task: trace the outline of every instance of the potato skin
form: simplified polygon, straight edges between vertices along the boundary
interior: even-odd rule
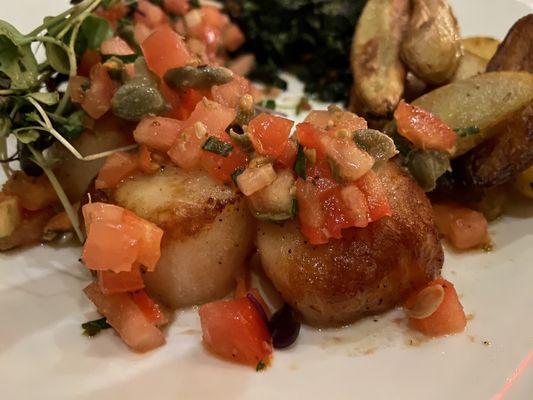
[[[386,191],[393,211],[393,215],[371,224],[367,228],[347,230],[344,238],[319,246],[312,246],[308,244],[294,221],[281,226],[264,222],[258,224],[257,246],[265,272],[286,301],[299,311],[306,322],[320,326],[339,325],[348,323],[366,314],[380,312],[395,306],[416,289],[438,276],[443,262],[443,251],[433,221],[431,206],[422,190],[395,163],[389,162],[379,169],[378,174]]]
[[[486,188],[502,184],[509,181],[533,164],[533,102],[526,107],[494,128],[498,133],[455,161],[453,166],[455,173],[462,178],[466,187],[473,186]]]
[[[401,51],[402,59],[408,67],[414,74],[427,83],[439,85],[450,81],[458,67],[462,52],[458,23],[450,7],[445,0],[412,0],[413,10],[405,38],[402,43]]]
[[[173,167],[168,167],[152,176],[140,175],[124,182],[111,195],[112,201],[161,227],[165,231],[161,247],[161,257],[154,272],[148,272],[143,276],[148,290],[166,304],[174,308],[203,303],[220,298],[227,294],[234,285],[236,275],[252,248],[255,225],[246,205],[244,198],[234,190],[217,182],[203,172],[186,172]]]
[[[520,19],[513,25],[503,41],[498,47],[496,52],[489,62],[487,67],[487,71],[525,71],[533,73],[533,14],[530,14]]]
[[[409,6],[409,0],[369,0],[366,4],[358,23],[353,40],[351,52],[351,63],[355,81],[354,86],[356,95],[365,107],[365,111],[377,116],[385,116],[393,111],[402,96],[406,71],[400,59],[400,46],[404,30],[408,22]]]

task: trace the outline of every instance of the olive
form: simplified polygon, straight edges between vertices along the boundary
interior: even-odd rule
[[[300,323],[296,318],[295,312],[288,304],[284,304],[284,306],[273,315],[270,320],[268,326],[272,337],[273,347],[279,349],[288,347],[296,341],[300,331]]]
[[[198,67],[188,66],[169,69],[165,74],[164,79],[169,86],[180,89],[188,88],[201,89],[208,89],[215,85],[221,85],[230,82],[233,78],[233,72],[227,68],[215,66],[200,66]]]
[[[159,114],[163,112],[167,109],[167,105],[163,96],[159,90],[147,79],[142,78],[135,78],[127,82],[116,91],[112,99],[112,111],[118,117],[130,121],[137,121],[141,120],[143,116],[150,114]]]
[[[353,136],[354,142],[362,149],[372,156],[376,162],[386,161],[398,153],[393,140],[387,135],[377,130],[369,129],[363,129],[355,132]]]

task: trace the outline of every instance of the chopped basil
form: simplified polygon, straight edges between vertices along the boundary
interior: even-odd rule
[[[108,329],[112,326],[108,324],[106,319],[105,317],[103,318],[86,322],[81,325],[82,329],[84,330],[83,334],[87,336],[92,337],[98,334],[102,330]]]
[[[305,155],[303,146],[299,144],[298,143],[298,148],[296,161],[294,167],[296,174],[300,177],[305,180],[306,178],[306,173],[307,159]]]
[[[480,132],[480,128],[477,126],[466,126],[468,127],[460,128],[455,128],[454,130],[458,136],[463,137],[464,137],[479,133]]]
[[[266,364],[262,359],[261,362],[260,360],[256,367],[256,371],[258,371],[258,372],[263,370],[266,369],[267,365]]]
[[[233,149],[233,147],[230,143],[224,142],[220,140],[213,136],[209,136],[205,143],[203,144],[202,149],[219,155],[225,157],[229,155]]]

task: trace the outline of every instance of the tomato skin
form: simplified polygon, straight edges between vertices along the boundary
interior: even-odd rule
[[[252,93],[251,84],[247,79],[240,76],[235,75],[233,79],[229,82],[225,84],[213,86],[211,89],[213,100],[227,107],[233,108],[237,107],[242,96]]]
[[[100,170],[96,179],[95,184],[96,189],[108,189],[116,187],[121,181],[130,176],[139,168],[138,158],[133,154],[122,152],[118,152],[107,157],[104,164]]]
[[[439,231],[458,249],[468,249],[480,246],[489,243],[488,224],[483,214],[477,211],[469,209],[453,203],[442,203],[438,204],[433,204],[433,211],[435,223]]]
[[[132,268],[132,271],[125,271],[117,273],[109,271],[97,271],[98,285],[103,294],[109,294],[130,292],[142,289],[145,287],[139,266]]]
[[[169,69],[184,66],[191,60],[191,56],[183,39],[168,25],[164,25],[159,27],[145,40],[141,44],[142,51],[148,66],[155,74],[162,78]]]
[[[160,85],[160,89],[165,99],[169,104],[171,108],[166,117],[173,118],[180,120],[184,120],[188,119],[198,103],[200,102],[207,93],[190,88],[186,89],[177,90],[170,88],[163,80]]]
[[[261,361],[268,362],[272,353],[271,338],[265,323],[253,304],[246,298],[218,301],[206,304],[200,307],[199,312],[203,335],[203,342],[208,349],[223,358],[254,367]]]
[[[84,289],[84,292],[90,300],[94,303],[100,314],[106,317],[107,321],[117,332],[125,343],[134,350],[141,352],[145,352],[165,344],[165,339],[163,334],[154,324],[149,322],[145,315],[132,299],[130,295],[125,293],[120,293],[108,295],[103,294],[96,283],[92,283]]]
[[[193,126],[196,122],[200,122],[204,124],[209,134],[215,136],[220,140],[224,140],[228,138],[228,136],[225,132],[226,128],[232,123],[236,116],[236,111],[228,107],[222,105],[216,102],[205,99],[197,103],[189,118],[184,123],[183,129]]]
[[[318,159],[325,159],[325,151],[322,144],[321,140],[322,136],[326,135],[326,131],[308,122],[297,124],[296,129],[296,134],[298,142],[303,146],[312,149],[316,150]]]
[[[429,283],[426,287],[432,286],[437,284],[442,285],[444,292],[444,298],[441,304],[434,313],[428,317],[421,319],[409,318],[409,323],[411,327],[429,336],[439,336],[461,332],[465,329],[467,322],[463,307],[460,302],[454,285],[450,282],[440,277]],[[414,305],[416,300],[416,294],[406,301],[405,307],[408,309]]]
[[[297,153],[298,149],[296,142],[292,140],[288,140],[281,153],[275,160],[276,166],[280,166],[282,168],[287,168],[292,169],[294,166],[297,157]]]
[[[269,156],[275,159],[282,154],[287,144],[290,133],[293,126],[294,122],[284,118],[263,113],[261,113],[249,122],[248,127],[248,133],[255,150],[259,153],[263,155]]]
[[[97,64],[92,68],[90,76],[90,87],[86,92],[82,103],[82,107],[92,119],[98,119],[104,115],[111,107],[111,101],[116,88],[115,84],[109,76],[107,70],[101,64]]]
[[[205,138],[199,138],[195,133],[195,128],[192,126],[184,130],[183,130],[174,143],[174,144],[167,153],[174,164],[186,170],[193,170],[198,168],[202,151],[202,146],[205,141]]]
[[[137,43],[142,43],[152,34],[153,30],[143,23],[139,22],[134,24],[134,37]]]
[[[69,88],[71,101],[79,104],[83,103],[85,96],[85,88],[88,88],[90,83],[87,77],[77,75],[69,78]]]
[[[225,183],[231,182],[231,176],[235,171],[237,169],[246,167],[248,160],[247,156],[237,145],[233,144],[233,149],[227,157],[224,157],[214,153],[202,150],[201,163],[203,169],[216,179]],[[225,142],[231,142],[228,138]]]
[[[245,41],[245,37],[243,33],[237,25],[232,23],[222,31],[222,40],[226,49],[231,52],[235,51],[243,45]]]
[[[339,130],[343,129],[350,133],[362,129],[367,129],[368,127],[365,119],[347,111],[336,111],[332,112],[325,110],[312,110],[304,120],[305,123],[309,123],[318,128],[326,130],[330,133],[334,133]]]
[[[454,148],[457,138],[456,133],[438,117],[421,108],[407,103],[402,100],[398,105],[394,113],[394,117],[396,121],[398,133],[399,133],[410,141],[418,148],[430,150],[446,151],[450,151]]]
[[[95,50],[91,50],[87,49],[83,54],[78,67],[78,75],[86,77],[89,77],[91,71],[93,67],[101,62],[101,56],[99,52]]]
[[[356,181],[356,184],[366,197],[369,216],[369,222],[377,221],[383,217],[392,215],[392,211],[384,190],[378,177],[374,171],[370,170],[362,177]]]
[[[174,143],[183,127],[183,122],[172,118],[148,116],[143,118],[139,123],[133,133],[134,138],[137,143],[145,145],[152,149],[164,152],[168,151]]]
[[[147,271],[154,271],[157,263],[161,255],[161,242],[164,231],[152,223],[139,217],[129,210],[124,210],[122,223],[134,230],[138,239],[139,253],[136,261],[143,265]]]

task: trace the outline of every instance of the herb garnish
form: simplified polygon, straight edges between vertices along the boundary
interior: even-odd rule
[[[305,180],[306,178],[306,173],[307,159],[305,155],[303,146],[300,144],[298,144],[298,148],[296,161],[294,167],[296,174],[300,177]]]
[[[205,143],[202,145],[202,149],[219,155],[225,157],[229,155],[233,149],[233,146],[229,143],[220,140],[213,136],[209,136]]]
[[[86,322],[81,325],[83,331],[84,329],[83,334],[90,337],[93,337],[99,333],[103,330],[111,328],[111,327],[112,326],[107,323],[107,319],[105,317],[99,319]]]
[[[276,106],[276,101],[272,99],[268,99],[260,103],[260,106],[264,107],[271,110],[275,110],[277,105]]]
[[[479,133],[480,132],[480,128],[477,126],[466,126],[468,127],[460,128],[455,128],[454,130],[458,136],[463,137],[464,137]]]
[[[262,360],[261,361],[260,360],[256,366],[256,371],[258,372],[266,369],[267,367],[266,363]]]

